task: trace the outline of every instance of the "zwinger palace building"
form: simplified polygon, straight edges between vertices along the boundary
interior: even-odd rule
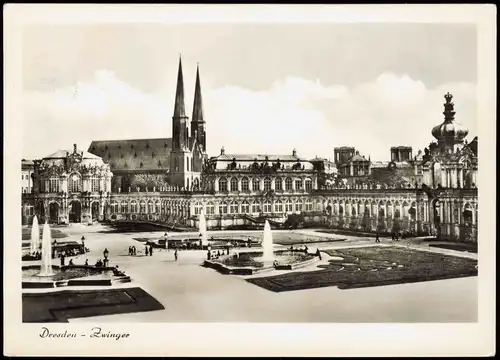
[[[208,157],[206,151],[206,135],[199,70],[197,72],[191,121],[186,114],[182,65],[179,61],[176,95],[172,124],[172,138],[93,141],[87,151],[79,150],[76,145],[70,150],[60,150],[40,160],[34,160],[31,175],[30,192],[22,192],[23,224],[30,224],[35,213],[43,221],[58,223],[105,221],[143,221],[196,228],[200,214],[204,212],[209,229],[238,228],[262,223],[267,219],[274,226],[282,225],[291,214],[309,226],[325,226],[385,234],[396,231],[405,231],[415,235],[435,235],[442,239],[477,242],[478,205],[477,200],[477,136],[469,144],[465,138],[469,131],[456,121],[452,94],[445,94],[444,121],[433,128],[431,134],[436,140],[414,157],[410,146],[391,147],[391,160],[387,162],[371,162],[351,147],[335,148],[333,162],[318,158],[310,160],[302,157],[293,149],[287,154],[234,154],[222,148],[218,156]]]

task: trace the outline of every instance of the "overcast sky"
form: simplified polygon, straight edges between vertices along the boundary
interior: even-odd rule
[[[196,65],[199,61],[209,156],[217,155],[223,145],[228,153],[291,153],[295,147],[299,155],[308,157],[319,156],[333,158],[333,147],[349,145],[375,160],[388,160],[390,146],[409,145],[416,151],[432,141],[431,128],[443,121],[443,95],[448,91],[454,95],[456,119],[470,129],[469,140],[477,134],[476,101],[476,28],[472,25],[405,24],[263,24],[184,25],[111,25],[33,26],[25,29],[23,52],[23,113],[24,143],[23,158],[40,158],[62,148],[71,149],[73,142],[86,149],[91,140],[170,137],[178,57],[182,53],[187,112],[191,116]]]

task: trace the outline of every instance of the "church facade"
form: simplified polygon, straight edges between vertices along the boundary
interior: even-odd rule
[[[197,70],[191,122],[186,114],[182,63],[179,59],[174,111],[172,119],[172,138],[166,138],[92,141],[87,152],[97,155],[109,164],[114,175],[112,183],[112,191],[119,193],[139,190],[152,191],[157,189],[172,188],[187,190],[199,189],[202,166],[207,159],[206,146],[206,124],[204,118],[202,96],[199,69]]]

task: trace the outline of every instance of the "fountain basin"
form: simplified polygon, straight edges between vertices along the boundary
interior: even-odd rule
[[[113,268],[97,268],[93,266],[80,265],[72,266],[64,266],[62,267],[53,265],[52,268],[53,275],[47,276],[39,276],[41,268],[39,265],[22,266],[22,288],[51,288],[67,286],[109,286],[118,283],[130,282],[130,277],[124,274],[120,275],[114,275]]]
[[[221,257],[216,259],[204,261],[204,266],[212,268],[224,274],[243,275],[251,275],[263,272],[275,270],[292,270],[306,266],[318,260],[317,256],[296,251],[283,250],[285,251],[274,251],[273,261],[265,261],[262,259],[263,251],[256,251],[240,253],[236,259],[233,254]],[[277,264],[274,263],[276,260]]]

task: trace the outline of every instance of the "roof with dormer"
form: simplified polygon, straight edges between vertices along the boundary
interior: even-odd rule
[[[113,173],[121,171],[125,172],[160,171],[168,171],[170,163],[170,154],[172,146],[172,138],[154,138],[152,139],[107,140],[92,141],[89,147],[88,151],[93,154],[102,157],[104,161],[110,164],[111,170]]]

